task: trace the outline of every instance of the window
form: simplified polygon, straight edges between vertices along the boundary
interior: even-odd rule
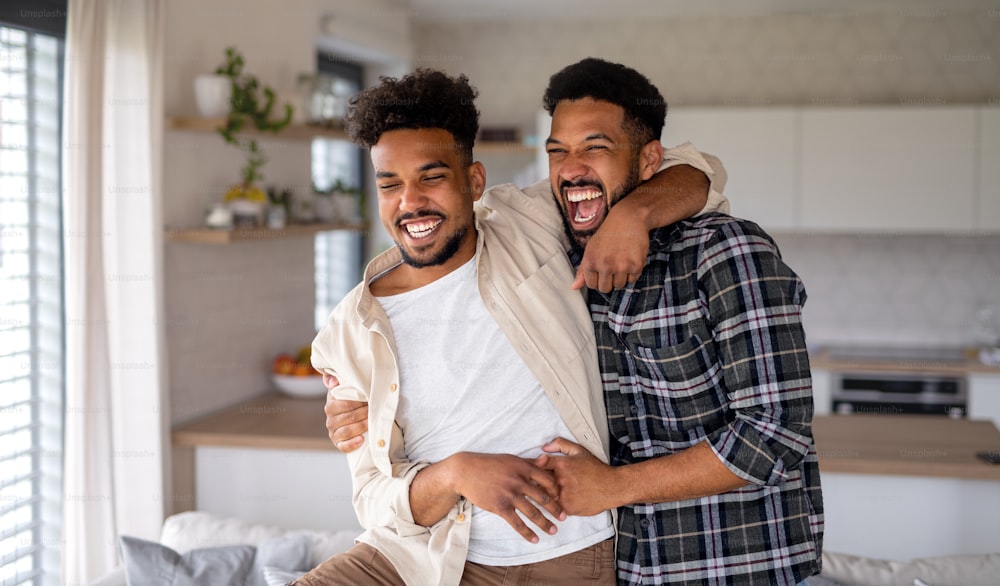
[[[361,279],[363,236],[355,232],[327,232],[317,234],[315,241],[315,278],[316,288],[315,325],[317,329],[322,327],[333,308]],[[335,184],[338,180],[348,188],[363,188],[362,150],[358,147],[345,141],[315,139],[312,145],[312,181],[318,188],[325,189]],[[326,54],[320,54],[318,62],[319,83],[328,84],[336,95],[351,96],[362,89],[362,68],[358,65],[335,60]]]
[[[55,36],[0,25],[0,585],[58,584],[60,571],[63,374],[63,337],[60,113],[62,82],[62,40]]]

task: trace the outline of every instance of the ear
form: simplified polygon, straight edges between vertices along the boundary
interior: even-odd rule
[[[478,201],[481,197],[485,189],[486,175],[486,171],[484,165],[480,162],[476,161],[469,166],[467,170],[471,192],[473,197],[473,201]]]
[[[659,140],[653,140],[644,145],[640,151],[639,163],[640,167],[640,178],[643,182],[647,180],[657,173],[663,156],[663,147]]]

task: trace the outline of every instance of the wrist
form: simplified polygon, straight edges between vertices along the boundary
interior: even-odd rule
[[[463,462],[467,455],[465,452],[459,452],[442,460],[440,464],[443,468],[441,476],[443,481],[443,485],[448,492],[450,496],[456,499],[461,498],[463,494],[463,490],[461,485],[463,477],[462,471],[463,467]]]
[[[655,223],[655,219],[654,215],[655,207],[648,198],[641,195],[642,186],[641,185],[634,190],[631,196],[624,198],[609,210],[609,216],[621,216],[620,220],[628,222],[637,227],[642,227],[647,232],[658,227]]]
[[[608,509],[612,509],[633,504],[637,502],[641,502],[637,497],[638,479],[634,478],[635,466],[635,465],[614,466],[611,466],[612,476],[609,485],[612,489],[609,496],[612,500]]]

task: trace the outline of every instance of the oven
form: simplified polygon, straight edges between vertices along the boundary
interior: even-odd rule
[[[838,372],[834,376],[831,394],[833,412],[839,414],[862,414],[893,415],[912,414],[945,416],[955,418],[966,417],[968,404],[967,383],[965,376],[918,373],[876,371],[856,371],[852,372]]]

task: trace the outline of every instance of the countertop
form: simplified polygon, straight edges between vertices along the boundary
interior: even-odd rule
[[[989,421],[955,419],[927,416],[831,415],[814,417],[814,433],[822,472],[874,474],[972,479],[1000,481],[1000,465],[992,465],[974,457],[977,451],[1000,450],[1000,431]],[[205,446],[305,450],[335,450],[325,430],[324,399],[299,399],[275,393],[258,397],[176,427],[172,432],[173,444],[192,447]]]
[[[964,359],[943,361],[927,360],[858,359],[847,359],[834,357],[829,348],[820,348],[810,352],[810,362],[811,368],[835,371],[850,372],[903,372],[953,375],[988,374],[1000,376],[1000,368],[986,365],[979,361],[976,355],[976,351],[971,349],[964,352]]]

